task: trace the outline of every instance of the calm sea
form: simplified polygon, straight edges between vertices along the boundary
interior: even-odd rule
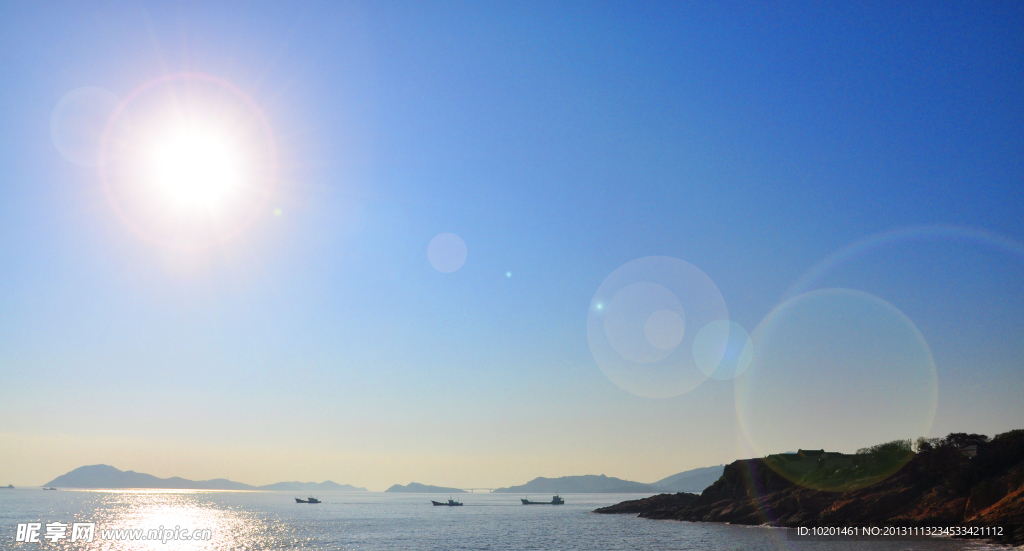
[[[627,515],[601,515],[590,513],[594,508],[644,496],[616,494],[565,494],[566,506],[524,506],[518,501],[521,496],[509,494],[463,494],[455,497],[463,501],[464,507],[433,507],[429,499],[446,500],[448,495],[364,493],[326,493],[319,495],[322,505],[296,504],[291,493],[265,492],[177,491],[113,491],[16,489],[0,491],[0,549],[81,549],[124,550],[151,549],[226,550],[251,549],[418,550],[787,550],[846,549],[860,551],[919,549],[942,550],[998,548],[979,543],[944,539],[908,542],[788,542],[784,530],[714,524],[646,520]],[[96,534],[92,544],[70,543],[70,536],[54,544],[41,538],[42,543],[15,543],[17,523],[96,523]],[[114,529],[154,529],[165,528],[211,529],[210,541],[104,541],[99,531]],[[547,500],[551,495],[530,495],[530,499]]]

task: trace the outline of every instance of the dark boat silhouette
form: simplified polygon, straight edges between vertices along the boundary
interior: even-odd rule
[[[310,496],[308,499],[304,500],[300,498],[295,498],[297,504],[298,503],[302,503],[317,504],[321,503],[321,501],[314,497]]]
[[[547,502],[530,501],[528,498],[521,498],[522,504],[527,505],[561,505],[565,503],[563,499],[558,495],[552,497],[551,501]]]
[[[449,497],[447,503],[435,501],[431,500],[431,503],[435,506],[463,506],[463,503],[455,501]]]
[[[44,487],[43,490],[58,490],[54,487]]]

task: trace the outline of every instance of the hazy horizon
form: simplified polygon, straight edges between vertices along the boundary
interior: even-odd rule
[[[378,491],[409,482],[456,487],[507,487],[542,477],[596,474],[649,483],[682,471],[801,448],[848,452],[893,439],[963,432],[994,434],[1024,427],[1024,140],[1024,3],[930,4],[652,4],[255,3],[239,4],[115,3],[9,3],[0,8],[0,258],[0,485],[36,485],[84,465],[103,464],[165,478],[227,479],[257,486],[284,481],[333,481]]]
[[[193,479],[176,475],[163,476],[153,475],[158,478],[165,479],[177,477],[196,482],[203,482],[211,480],[227,480],[231,482],[246,484],[255,488],[290,482],[321,484],[327,482],[333,482],[343,486],[347,485],[370,491],[383,491],[395,485],[403,486],[414,483],[424,484],[428,486],[441,486],[417,480],[405,482],[397,482],[381,489],[362,488],[360,485],[347,483],[339,480],[326,479],[322,480],[309,480],[289,479],[266,483],[255,484],[242,480],[233,479],[226,476],[219,476],[208,479]],[[47,486],[52,481],[64,475],[85,467],[108,466],[123,472],[131,471],[142,474],[150,475],[154,473],[147,473],[128,468],[120,468],[115,465],[95,464],[93,465],[83,465],[64,473],[48,478],[46,482],[38,484],[23,484],[19,486],[38,487]],[[674,475],[688,473],[692,471],[700,472],[715,467],[719,467],[723,465],[714,465],[706,467],[693,469],[670,474],[656,480],[646,481],[631,481],[647,484],[655,484]],[[556,477],[548,477],[538,476],[531,479],[520,481],[524,483],[540,478],[557,478],[577,476],[608,476],[603,473],[588,473],[581,475],[564,475]],[[504,486],[496,486],[489,489],[495,489],[516,486],[523,484],[508,484]],[[469,486],[464,486],[459,489],[471,489]],[[73,490],[79,487],[68,487]],[[478,487],[473,489],[488,489]],[[450,486],[458,488],[460,486]]]

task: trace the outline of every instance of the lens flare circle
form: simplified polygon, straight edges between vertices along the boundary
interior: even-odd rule
[[[741,428],[752,449],[761,457],[808,448],[852,454],[855,450],[886,442],[929,434],[936,410],[938,390],[935,364],[927,342],[910,319],[888,302],[864,292],[847,289],[823,289],[799,295],[775,308],[755,329],[752,339],[756,352],[748,370],[735,381],[736,406]],[[850,468],[835,475],[816,470],[815,474],[796,473],[768,462],[781,476],[815,489],[842,491],[871,486],[896,472],[903,463],[890,465],[880,470]]]
[[[696,334],[692,350],[695,363],[701,371],[710,378],[718,380],[731,380],[742,374],[752,361],[754,353],[753,341],[747,331],[739,324],[730,320],[716,320],[707,324]]]
[[[901,246],[933,241],[941,241],[967,244],[987,248],[1005,253],[1019,259],[1024,259],[1024,244],[1001,234],[982,229],[958,226],[942,225],[919,225],[899,228],[871,235],[846,246],[833,253],[818,263],[799,278],[787,291],[783,300],[814,290],[830,274],[842,267],[876,252]]]
[[[91,168],[99,167],[101,160],[101,147],[103,143],[105,131],[109,130],[110,150],[106,162],[122,153],[131,139],[131,121],[126,112],[118,110],[122,100],[111,92],[102,88],[89,86],[75,89],[68,93],[59,100],[52,113],[50,123],[51,138],[56,149],[65,159],[79,166]]]
[[[644,323],[644,333],[648,342],[656,348],[663,350],[673,350],[679,345],[685,333],[685,323],[684,314],[668,309],[661,309],[651,314]]]
[[[278,160],[273,132],[263,112],[250,96],[228,81],[205,73],[185,72],[167,75],[148,81],[127,95],[107,121],[99,150],[99,175],[109,204],[125,225],[144,240],[172,249],[188,251],[203,250],[224,244],[240,236],[260,218],[270,216],[269,202],[277,182]],[[117,122],[130,112],[135,132],[129,145],[118,155]]]
[[[612,272],[600,285],[591,300],[587,323],[588,344],[595,360],[602,371],[613,383],[630,393],[649,398],[665,398],[685,394],[708,378],[696,365],[691,352],[695,333],[690,327],[701,327],[715,320],[728,320],[728,312],[724,299],[714,282],[696,266],[677,258],[662,256],[648,256],[630,261]]]
[[[466,263],[468,252],[466,244],[460,236],[452,233],[443,233],[434,237],[427,246],[427,260],[435,270],[444,273],[452,273],[460,269]]]
[[[647,364],[659,361],[671,354],[681,340],[685,331],[685,312],[677,296],[664,286],[649,282],[638,282],[626,286],[617,292],[608,303],[604,312],[604,333],[612,347],[621,357],[633,362]],[[680,321],[675,322],[672,316]]]

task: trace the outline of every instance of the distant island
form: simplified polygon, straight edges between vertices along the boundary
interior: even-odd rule
[[[700,493],[706,488],[710,486],[722,476],[725,466],[719,465],[717,466],[707,467],[689,470],[668,477],[650,484],[662,492],[676,493],[680,492],[695,493]]]
[[[860,450],[855,454],[830,453],[823,450],[807,450],[733,462],[724,468],[723,475],[700,495],[689,493],[664,494],[597,509],[596,513],[625,513],[651,519],[721,522],[749,525],[773,524],[784,527],[877,526],[1002,528],[1002,535],[979,532],[978,536],[1013,545],[1024,545],[1024,430],[1015,430],[990,438],[979,434],[953,433],[941,439],[919,439],[914,447],[909,440],[895,441]]]
[[[400,493],[444,493],[448,494],[463,493],[467,493],[464,489],[452,488],[428,485],[412,482],[405,486],[396,484],[388,488],[385,492]]]
[[[269,491],[285,491],[304,492],[327,491],[369,491],[365,488],[357,487],[347,484],[339,484],[329,480],[321,483],[309,482],[282,482],[256,487],[260,490]]]
[[[553,478],[538,477],[522,485],[494,489],[494,493],[642,493],[656,494],[663,492],[690,492],[699,493],[721,476],[724,466],[720,465],[684,471],[650,484],[631,481],[603,475],[584,475]],[[385,492],[406,493],[466,493],[463,489],[426,485],[414,482],[405,486],[397,484],[388,488]]]
[[[603,475],[566,476],[557,478],[538,477],[522,485],[495,489],[493,493],[636,493],[658,493],[660,489],[652,485],[610,477]]]
[[[224,479],[217,479],[202,481],[194,481],[178,477],[162,478],[147,474],[130,471],[122,471],[114,467],[102,464],[80,467],[48,482],[43,486],[54,487],[91,489],[96,488],[109,488],[124,489],[128,488],[159,489],[239,490],[292,491],[367,491],[366,489],[327,481],[320,483],[283,482],[262,486],[253,486]]]

